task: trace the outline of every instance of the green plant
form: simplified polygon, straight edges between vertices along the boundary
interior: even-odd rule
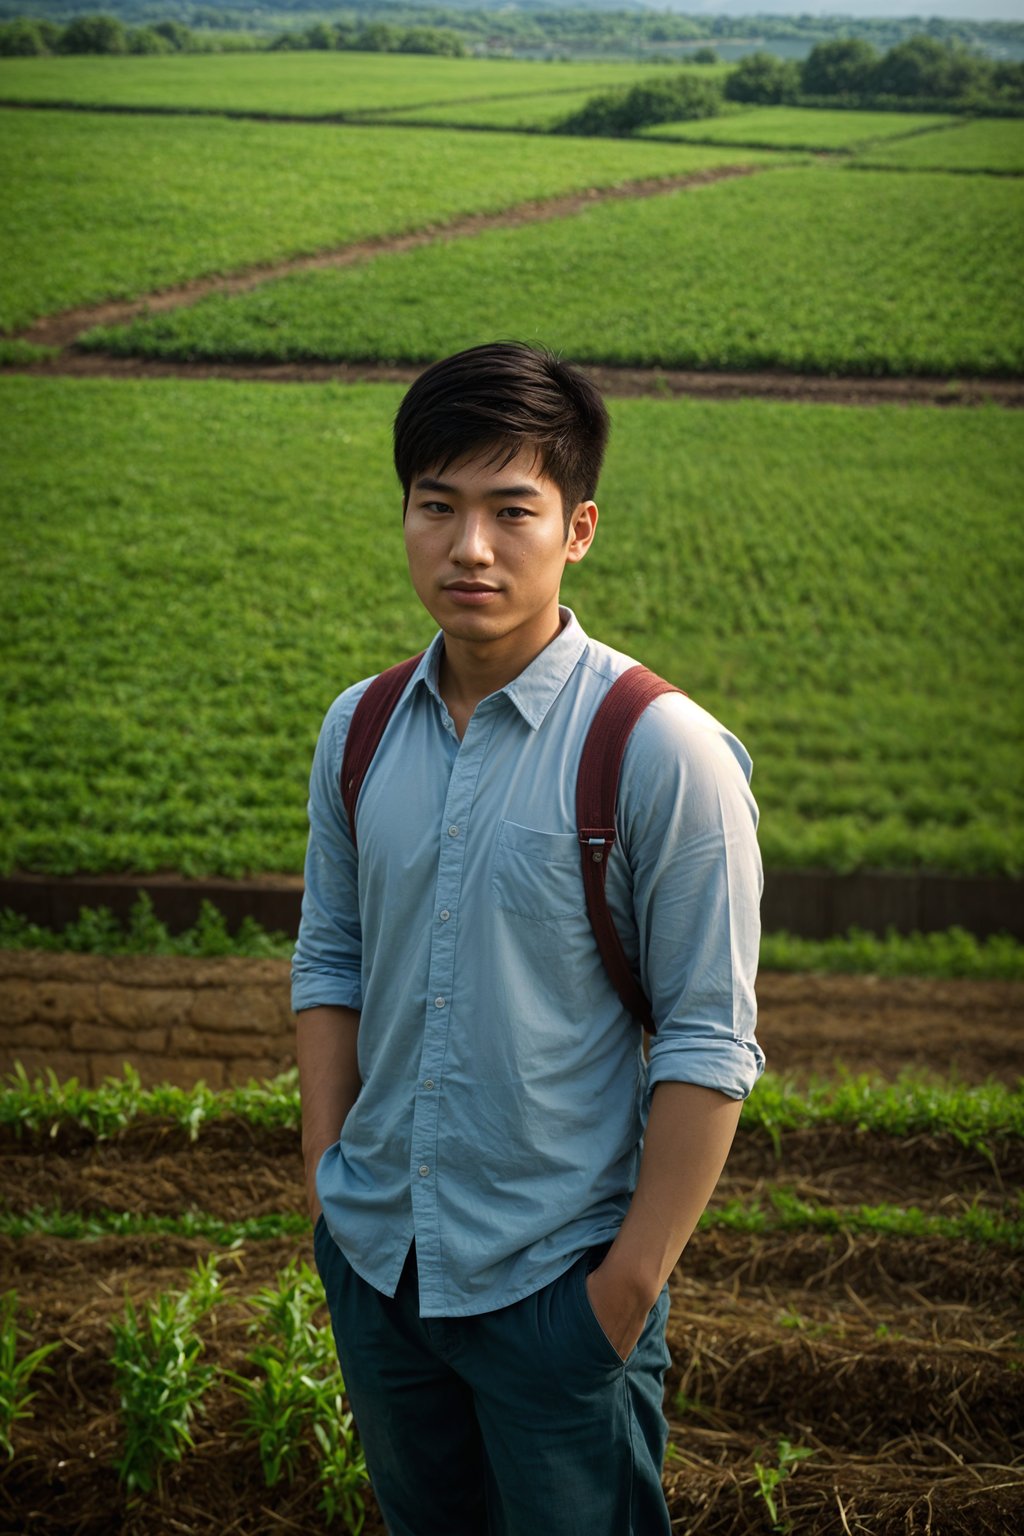
[[[775,1466],[768,1465],[759,1460],[755,1460],[754,1467],[757,1480],[756,1496],[763,1500],[772,1523],[772,1532],[787,1533],[793,1528],[790,1520],[780,1517],[776,1493],[780,1486],[791,1474],[796,1465],[802,1460],[815,1454],[811,1448],[795,1446],[787,1439],[783,1438],[778,1441]]]
[[[36,1370],[49,1368],[43,1366],[44,1359],[57,1347],[57,1341],[39,1347],[18,1358],[19,1346],[28,1335],[17,1324],[18,1298],[15,1290],[9,1290],[0,1297],[0,1448],[10,1458],[14,1453],[11,1431],[14,1421],[31,1417],[27,1406],[36,1394],[28,1389],[28,1381]]]
[[[321,1508],[330,1520],[339,1513],[354,1536],[358,1536],[365,1519],[363,1493],[368,1476],[352,1415],[343,1402],[343,1383],[329,1329],[317,1326],[313,1314],[324,1304],[320,1279],[304,1262],[292,1261],[279,1276],[277,1287],[265,1287],[257,1296],[258,1313],[249,1330],[264,1335],[247,1357],[254,1376],[229,1373],[244,1404],[243,1426],[256,1437],[266,1485],[294,1479],[309,1431],[320,1449]]]
[[[214,1305],[220,1286],[215,1254],[204,1260],[199,1261],[188,1287],[180,1293],[163,1293],[139,1313],[130,1299],[126,1299],[124,1321],[110,1324],[115,1339],[112,1357],[119,1396],[124,1443],[116,1471],[129,1492],[145,1492],[159,1486],[164,1463],[180,1460],[186,1447],[192,1447],[191,1425],[214,1374],[213,1367],[199,1364],[204,1345],[195,1330],[197,1322]]]

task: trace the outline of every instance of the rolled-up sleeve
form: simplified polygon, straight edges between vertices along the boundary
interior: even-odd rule
[[[650,1000],[657,1029],[649,1051],[649,1089],[664,1080],[690,1082],[712,1088],[734,1099],[745,1099],[764,1068],[764,1056],[755,1038],[756,1014],[755,985],[760,939],[760,901],[764,876],[756,836],[758,810],[750,789],[751,759],[740,742],[698,705],[675,694],[650,707],[635,730],[624,761],[619,806],[627,808],[622,832],[632,873],[642,983]]]
[[[322,1005],[362,1008],[362,945],[358,895],[358,861],[340,792],[339,776],[345,735],[362,688],[357,686],[339,697],[328,712],[321,730],[311,771],[308,810],[310,828],[305,865],[305,883],[300,928],[292,964],[292,1006],[295,1012]]]

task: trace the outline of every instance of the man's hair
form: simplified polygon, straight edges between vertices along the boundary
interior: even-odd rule
[[[607,410],[598,389],[578,371],[543,349],[516,342],[499,342],[467,349],[429,367],[407,391],[394,421],[394,460],[406,502],[415,476],[431,469],[442,470],[462,459],[485,454],[489,462],[505,465],[522,449],[535,450],[543,472],[561,491],[566,531],[576,506],[595,495],[610,426]]]

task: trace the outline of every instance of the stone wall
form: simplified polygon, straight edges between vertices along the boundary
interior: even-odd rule
[[[294,1019],[289,1002],[289,961],[135,956],[106,957],[26,951],[0,951],[0,1072],[5,1076],[19,1059],[31,1075],[51,1067],[62,1081],[71,1076],[92,1087],[111,1074],[120,1076],[125,1060],[133,1064],[147,1087],[162,1081],[188,1087],[203,1078],[212,1089],[274,1075],[294,1064]]]

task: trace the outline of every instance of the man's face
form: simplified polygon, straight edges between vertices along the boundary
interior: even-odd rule
[[[539,458],[530,450],[522,450],[504,466],[475,457],[420,474],[412,482],[406,510],[404,532],[412,584],[421,601],[447,636],[470,643],[504,641],[536,654],[557,634],[559,589],[565,565],[582,559],[593,537],[598,512],[593,502],[582,502],[574,511],[566,538],[561,490],[541,471]]]

